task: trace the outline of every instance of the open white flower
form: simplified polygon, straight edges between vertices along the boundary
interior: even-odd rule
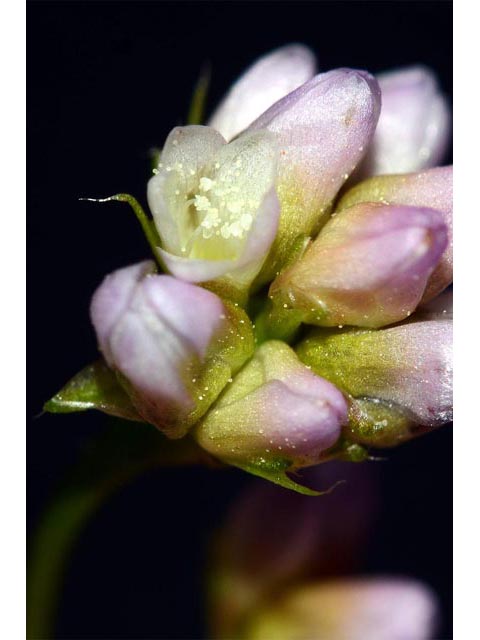
[[[266,131],[249,133],[228,144],[220,134],[212,128],[201,126],[176,127],[167,138],[156,174],[148,183],[148,202],[164,247],[159,249],[159,256],[173,275],[191,282],[202,282],[228,275],[237,285],[248,286],[259,271],[277,232],[280,205],[275,191],[277,149],[274,136]]]

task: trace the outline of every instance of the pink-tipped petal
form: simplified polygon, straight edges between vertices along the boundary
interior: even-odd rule
[[[348,191],[342,198],[337,208],[337,212],[361,202],[380,202],[398,205],[406,205],[418,207],[428,207],[440,211],[443,215],[443,219],[448,229],[448,244],[439,263],[430,277],[422,299],[422,303],[432,299],[452,282],[453,276],[453,166],[435,168],[414,174],[376,176],[360,183]]]
[[[392,402],[413,424],[429,427],[436,427],[451,421],[453,404],[452,391],[452,320],[448,318],[448,313],[442,314],[440,319],[423,319],[421,314],[418,321],[412,321],[376,331],[354,330],[339,332],[315,332],[298,346],[297,352],[302,362],[312,367],[313,371],[329,380],[354,398],[367,399],[387,404],[387,409]]]
[[[446,99],[441,93],[434,73],[426,67],[412,67],[378,75],[378,80],[382,94],[382,108],[374,138],[365,162],[365,169],[371,175],[414,172],[436,166],[443,160],[451,135],[451,113]]]
[[[404,319],[414,311],[421,299],[428,279],[439,260],[447,244],[447,230],[442,220],[442,214],[432,209],[393,206],[370,203],[362,203],[344,210],[332,217],[315,241],[300,260],[284,272],[271,284],[270,293],[276,304],[302,311],[304,322],[323,326],[352,325],[367,327],[378,327]]]
[[[293,351],[285,344],[274,340],[263,344],[256,351],[253,359],[240,372],[212,410],[207,415],[196,431],[196,438],[205,449],[223,459],[237,460],[245,463],[260,456],[265,460],[288,459],[294,467],[308,466],[318,462],[321,453],[333,445],[339,437],[341,426],[346,421],[347,405],[342,395],[332,384],[310,372],[298,359]]]
[[[102,284],[96,291],[92,299],[90,311],[91,319],[96,331],[99,347],[108,364],[112,364],[112,356],[109,344],[110,335],[114,326],[127,309],[139,282],[148,274],[155,272],[155,264],[151,261],[145,261],[116,271],[106,276]]]
[[[307,47],[297,44],[292,44],[280,48],[260,58],[235,82],[210,119],[208,124],[220,132],[227,140],[231,140],[244,129],[274,103],[310,79],[315,73],[316,64],[314,55]]]
[[[380,110],[380,93],[376,80],[366,72],[347,69],[338,69],[317,76],[272,106],[249,127],[248,131],[267,130],[275,135],[280,151],[277,189],[282,207],[279,233],[274,249],[276,256],[270,270],[274,272],[287,258],[292,243],[300,234],[310,235],[324,220],[335,196],[364,154],[373,135]]]

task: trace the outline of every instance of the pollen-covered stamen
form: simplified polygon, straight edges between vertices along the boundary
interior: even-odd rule
[[[247,133],[227,145],[218,132],[205,127],[187,127],[174,130],[167,139],[158,168],[158,174],[152,178],[149,184],[149,201],[162,242],[162,250],[179,257],[212,262],[237,261],[247,252],[264,257],[278,223],[278,202],[271,196],[275,186],[277,149],[273,135],[265,132]],[[267,206],[272,208],[271,218],[262,225],[261,232],[255,233],[256,221],[259,215],[265,216]],[[251,241],[253,233],[257,238]]]
[[[261,202],[261,197],[254,198],[249,194],[243,195],[237,181],[243,165],[242,158],[237,158],[229,167],[221,167],[217,161],[205,168],[196,185],[186,197],[186,203],[189,213],[190,223],[193,229],[182,251],[192,257],[197,257],[210,250],[218,254],[218,248],[216,240],[222,240],[223,250],[235,254],[242,246],[253,224],[255,213]],[[225,246],[225,240],[231,241]]]

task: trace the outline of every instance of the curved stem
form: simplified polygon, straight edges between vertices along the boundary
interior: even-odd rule
[[[30,550],[28,565],[27,600],[27,640],[48,640],[53,638],[56,614],[69,559],[79,537],[89,521],[115,491],[123,487],[141,473],[157,466],[172,466],[210,462],[207,455],[188,437],[175,441],[166,439],[153,426],[112,419],[112,427],[93,443],[75,469],[61,491],[44,514],[36,530]]]
[[[201,70],[199,77],[194,88],[187,120],[187,124],[192,125],[202,124],[204,117],[206,98],[210,82],[211,72],[209,63],[206,63]]]
[[[140,224],[157,263],[162,267],[158,254],[157,249],[161,245],[159,237],[154,224],[152,220],[148,218],[144,210],[138,201],[134,197],[129,194],[122,193],[120,194],[116,194],[109,197],[99,199],[93,198],[81,198],[79,200],[102,203],[113,201],[125,202],[129,204],[136,216]]]

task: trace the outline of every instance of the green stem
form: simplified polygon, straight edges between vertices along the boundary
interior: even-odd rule
[[[189,111],[187,118],[187,124],[192,125],[197,125],[203,123],[205,108],[207,94],[210,82],[211,73],[209,64],[205,64],[201,71],[198,79],[194,88]]]
[[[62,490],[44,514],[37,528],[29,551],[27,593],[27,640],[49,640],[53,638],[56,615],[69,558],[81,533],[89,521],[115,491],[123,487],[144,471],[159,466],[174,466],[188,464],[209,463],[209,457],[188,437],[175,441],[166,439],[154,427],[140,423],[133,423],[120,420],[112,421],[112,427],[89,447],[86,454],[76,467]]]
[[[129,204],[136,216],[140,224],[157,263],[163,268],[159,258],[157,250],[161,243],[153,221],[148,218],[144,210],[138,201],[134,197],[129,194],[122,193],[120,194],[116,194],[106,198],[97,199],[93,198],[80,198],[80,200],[103,203],[113,201],[125,202]]]
[[[69,492],[59,497],[44,516],[40,525],[31,552],[31,559],[28,565],[29,578],[27,588],[27,640],[44,640],[53,637],[56,608],[61,591],[66,561],[81,531],[106,498],[107,493],[104,488],[93,488]]]

